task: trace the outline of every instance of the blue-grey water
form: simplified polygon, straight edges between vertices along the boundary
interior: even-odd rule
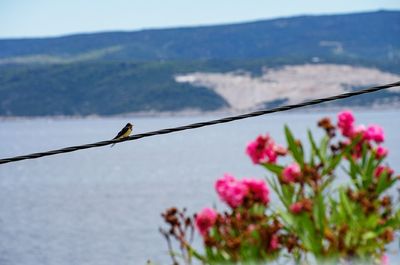
[[[238,177],[251,176],[264,177],[266,172],[252,164],[244,152],[246,143],[261,133],[269,132],[278,142],[284,143],[283,126],[286,122],[296,131],[296,135],[302,139],[306,139],[306,127],[318,131],[314,123],[324,115],[334,117],[334,113],[315,111],[306,113],[293,112],[254,118],[226,124],[154,137],[118,144],[114,148],[102,147],[32,160],[0,165],[0,265],[64,265],[77,264],[94,265],[145,264],[149,259],[158,264],[170,264],[165,243],[157,229],[162,223],[159,213],[169,206],[187,207],[192,213],[206,206],[216,205],[221,208],[213,189],[214,180],[228,172]],[[134,122],[136,133],[216,118],[205,117],[124,118],[36,119],[0,120],[0,158],[73,145],[88,143],[112,138],[128,122]],[[386,132],[385,145],[390,148],[389,162],[396,172],[400,172],[400,110],[386,111],[356,111],[357,122],[367,124],[376,123],[384,127]],[[400,261],[398,254],[391,254],[392,261]]]

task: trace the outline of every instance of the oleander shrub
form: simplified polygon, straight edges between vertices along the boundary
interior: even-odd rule
[[[336,264],[388,264],[386,253],[387,247],[395,238],[395,233],[400,230],[400,210],[392,192],[399,178],[385,161],[389,150],[383,146],[385,135],[383,129],[377,125],[357,125],[353,114],[349,109],[338,113],[336,125],[328,118],[321,119],[317,124],[325,132],[323,137],[317,141],[309,129],[307,146],[297,139],[289,128],[285,125],[286,146],[277,144],[268,134],[259,136],[247,145],[246,152],[255,165],[263,167],[268,173],[266,181],[253,178],[238,179],[233,176],[226,174],[215,182],[215,191],[228,210],[220,212],[212,208],[205,208],[193,216],[188,215],[185,210],[170,208],[162,214],[168,228],[159,229],[168,243],[169,251],[174,264],[191,264],[196,261],[205,264],[262,264],[285,261],[294,264],[319,264],[325,262]],[[192,246],[193,233],[197,230],[202,239],[204,249],[198,250]],[[272,192],[276,195],[277,202],[270,201]],[[174,241],[178,242],[178,250],[174,251]]]

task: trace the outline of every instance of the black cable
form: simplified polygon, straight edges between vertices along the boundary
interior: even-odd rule
[[[90,148],[99,147],[116,143],[134,140],[147,137],[165,134],[192,129],[239,120],[263,115],[278,112],[287,111],[293,109],[319,104],[325,102],[337,100],[374,92],[388,88],[400,86],[400,81],[394,83],[383,85],[341,94],[334,96],[312,100],[297,104],[287,105],[270,109],[257,111],[245,114],[234,116],[203,122],[196,123],[184,126],[164,129],[130,136],[126,138],[98,142],[90,144],[68,147],[60,149],[26,155],[0,159],[0,164],[2,164],[19,161],[21,160],[32,159],[64,153],[66,153]]]

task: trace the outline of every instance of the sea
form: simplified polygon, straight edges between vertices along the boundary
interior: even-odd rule
[[[0,265],[112,265],[146,264],[149,260],[155,264],[172,264],[168,254],[167,244],[159,232],[159,227],[165,227],[160,214],[167,208],[173,206],[186,209],[190,215],[205,207],[214,207],[223,210],[224,206],[217,198],[213,182],[227,172],[239,178],[246,177],[265,178],[269,176],[263,168],[253,165],[245,153],[246,144],[260,134],[269,133],[277,143],[284,144],[283,126],[287,123],[299,139],[306,141],[308,128],[312,130],[316,138],[321,138],[324,133],[315,125],[320,118],[329,117],[336,121],[336,112],[311,109],[307,111],[292,111],[174,133],[155,136],[117,144],[112,149],[108,146],[0,165]],[[0,158],[8,157],[110,139],[128,122],[134,123],[134,134],[219,118],[219,115],[208,115],[169,117],[142,117],[133,115],[121,117],[0,119]],[[400,110],[354,110],[357,124],[378,124],[384,128],[386,137],[384,145],[390,150],[387,162],[396,172],[400,172]],[[398,238],[388,251],[392,264],[400,264]],[[272,197],[271,204],[276,203],[276,197]],[[348,181],[343,177],[342,183]]]

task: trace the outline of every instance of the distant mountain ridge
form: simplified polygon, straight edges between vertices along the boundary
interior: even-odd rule
[[[373,58],[377,60],[395,61],[400,59],[400,11],[379,11],[375,12],[338,15],[302,16],[224,25],[146,30],[129,32],[114,32],[79,34],[59,37],[45,38],[13,39],[0,39],[0,63],[69,62],[92,60],[113,61],[191,60],[214,59],[246,59],[286,57],[323,57],[339,56],[345,58],[360,59]]]

